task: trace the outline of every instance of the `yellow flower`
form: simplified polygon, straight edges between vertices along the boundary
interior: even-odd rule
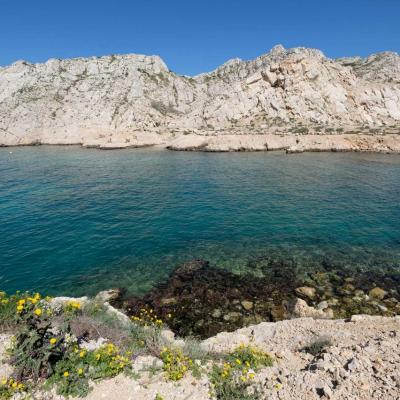
[[[26,301],[25,299],[21,299],[18,301],[18,305],[24,305]]]
[[[86,355],[86,351],[82,350],[79,354],[80,358],[82,358]]]
[[[235,360],[238,365],[241,365],[242,363],[240,359],[237,359]]]
[[[55,338],[51,338],[50,340],[50,344],[54,345],[57,341],[57,339]]]
[[[13,382],[11,386],[13,387],[11,388],[17,388],[18,385],[17,382]]]
[[[17,308],[17,312],[19,312],[19,313],[23,311],[24,307],[23,305],[18,305]]]
[[[34,314],[37,316],[41,316],[42,312],[42,310],[38,308],[39,309],[35,309],[34,312]]]
[[[1,381],[2,385],[6,385],[7,383],[7,379],[4,379]]]
[[[79,375],[82,375],[83,373],[83,369],[81,368],[79,368],[77,372],[78,372]]]
[[[69,376],[69,372],[67,371],[66,370],[63,374],[64,377],[68,377]]]
[[[101,356],[100,354],[96,354],[96,360],[100,360]]]
[[[80,309],[81,308],[81,304],[79,302],[75,301],[71,301],[67,304],[71,307],[76,309]]]
[[[18,389],[23,389],[24,387],[25,386],[21,383],[18,384]]]

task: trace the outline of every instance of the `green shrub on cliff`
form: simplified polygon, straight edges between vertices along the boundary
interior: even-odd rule
[[[212,386],[212,395],[219,400],[255,400],[259,398],[257,391],[252,385],[252,382],[255,377],[255,373],[263,367],[272,366],[273,360],[268,354],[251,345],[241,345],[226,356],[223,363],[215,363],[212,368],[209,378]]]
[[[130,353],[120,351],[118,347],[111,343],[104,345],[96,350],[88,351],[80,347],[76,336],[71,333],[71,324],[83,316],[81,304],[76,301],[70,301],[63,307],[51,306],[49,299],[42,299],[39,293],[33,295],[26,293],[22,295],[18,293],[8,298],[5,294],[1,294],[0,312],[2,320],[14,325],[15,333],[9,355],[9,362],[14,368],[13,378],[4,381],[0,387],[0,399],[6,399],[16,391],[20,391],[26,387],[22,382],[30,382],[38,384],[46,380],[46,387],[56,387],[57,393],[67,396],[85,396],[90,390],[89,382],[100,379],[111,377],[131,369]]]

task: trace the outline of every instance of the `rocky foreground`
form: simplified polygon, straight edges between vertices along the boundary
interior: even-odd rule
[[[151,146],[160,146],[175,150],[218,151],[267,150],[285,150],[289,152],[316,151],[359,151],[400,152],[400,57],[397,53],[385,52],[363,58],[328,59],[320,50],[302,48],[286,49],[277,45],[268,53],[250,61],[233,59],[211,72],[192,77],[177,75],[157,56],[121,55],[64,60],[52,59],[41,65],[22,61],[0,69],[0,146],[44,144],[76,144],[104,149]]]
[[[201,346],[205,349],[218,353],[228,352],[241,344],[253,344],[267,352],[275,359],[274,366],[264,368],[257,373],[254,382],[263,399],[307,400],[318,399],[352,399],[356,400],[385,399],[400,399],[400,317],[387,318],[357,315],[348,320],[317,320],[310,318],[303,318],[273,323],[265,322],[229,333],[221,333],[202,342]],[[149,356],[134,359],[134,370],[140,372],[140,377],[135,379],[121,375],[97,384],[86,399],[131,400],[135,399],[148,400],[161,399],[176,400],[191,399],[195,400],[210,399],[210,384],[207,377],[194,378],[190,373],[177,383],[166,380],[161,371],[154,368],[163,364],[159,359]],[[63,399],[55,394],[36,392],[34,399]],[[3,334],[0,338],[0,351],[4,353],[4,348],[10,337]],[[11,370],[4,363],[0,368],[0,375],[6,376]],[[170,333],[166,334],[173,345],[182,346],[182,340],[176,341]],[[154,371],[148,371],[152,366]]]

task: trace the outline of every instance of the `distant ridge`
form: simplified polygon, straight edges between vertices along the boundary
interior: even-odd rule
[[[249,61],[234,58],[213,71],[193,77],[181,76],[170,71],[160,57],[140,55],[118,55],[60,60],[52,59],[37,65],[21,61],[0,69],[0,145],[46,143],[66,144],[81,143],[111,143],[117,135],[121,141],[134,141],[157,143],[157,135],[169,134],[175,136],[191,133],[203,134],[207,132],[217,135],[228,132],[236,134],[271,133],[315,133],[322,134],[343,131],[359,132],[367,127],[372,130],[384,127],[397,127],[400,123],[400,57],[397,53],[383,52],[364,58],[360,57],[329,59],[319,50],[303,48],[286,49],[279,44],[268,53]]]

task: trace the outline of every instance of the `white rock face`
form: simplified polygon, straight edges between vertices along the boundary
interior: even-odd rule
[[[77,144],[105,148],[134,147],[148,145],[168,145],[179,137],[189,134],[205,136],[209,134],[220,135],[225,133],[245,135],[262,134],[325,134],[349,132],[358,133],[399,133],[400,119],[400,56],[395,53],[379,53],[365,59],[357,58],[332,60],[327,58],[318,50],[302,48],[286,49],[278,45],[268,53],[250,61],[236,59],[229,61],[214,71],[193,77],[180,76],[170,71],[158,56],[124,55],[63,60],[52,59],[43,64],[31,64],[22,60],[0,70],[0,145],[36,144]]]

